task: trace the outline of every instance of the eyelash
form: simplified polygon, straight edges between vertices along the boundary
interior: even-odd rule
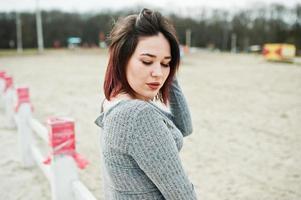
[[[151,65],[152,63],[153,62],[148,62],[142,61],[143,64],[147,65]],[[162,63],[160,64],[164,67],[169,67],[169,64],[162,64]]]

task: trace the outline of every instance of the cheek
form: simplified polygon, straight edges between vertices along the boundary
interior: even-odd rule
[[[141,80],[139,79],[143,79],[143,73],[144,75],[143,67],[142,67],[140,62],[138,61],[134,61],[132,60],[129,64],[126,71],[126,75],[127,79],[130,84],[135,85],[139,84]]]
[[[132,72],[130,72],[132,76],[136,78],[136,79],[140,79],[141,77],[142,75],[143,77],[144,71],[143,65],[142,67],[141,64],[139,61],[134,61],[136,62],[132,62],[131,70],[130,71]]]
[[[166,68],[163,68],[162,70],[164,78],[164,80],[166,80],[170,72],[170,67]]]

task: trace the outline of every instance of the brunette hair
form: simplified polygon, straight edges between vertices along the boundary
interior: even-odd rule
[[[119,19],[111,31],[109,39],[110,43],[109,48],[109,59],[106,71],[104,83],[104,92],[105,96],[108,100],[121,92],[125,92],[134,97],[136,96],[134,91],[130,86],[126,78],[126,65],[133,54],[138,43],[139,37],[152,36],[162,33],[169,43],[171,51],[170,72],[157,97],[160,101],[166,104],[169,99],[169,89],[176,72],[179,66],[180,60],[179,44],[176,36],[176,32],[173,26],[169,20],[161,15],[159,12],[149,10],[144,8],[138,15],[130,15],[124,18]]]

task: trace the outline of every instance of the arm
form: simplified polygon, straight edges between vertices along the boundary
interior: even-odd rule
[[[139,166],[157,187],[165,198],[165,199],[180,200],[196,200],[196,195],[192,183],[189,181],[187,176],[183,169],[176,145],[172,135],[163,120],[161,116],[156,113],[151,107],[145,107],[139,114],[137,118],[134,131],[132,137],[132,141],[129,149],[129,153],[135,160]]]
[[[192,132],[192,125],[190,112],[185,98],[180,87],[178,82],[176,78],[175,78],[172,83],[170,90],[170,109],[172,116],[172,120],[179,130],[182,132],[183,136],[187,136],[191,134]]]

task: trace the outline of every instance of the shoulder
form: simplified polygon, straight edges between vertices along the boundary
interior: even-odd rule
[[[140,119],[142,114],[144,114],[146,110],[149,110],[151,105],[147,102],[139,100],[123,100],[118,103],[105,112],[102,119],[103,127],[102,125],[103,131],[103,138],[107,147],[110,147],[124,150],[124,152],[128,152],[129,144],[131,144],[134,137],[136,137],[136,128],[141,124],[139,119]]]
[[[151,105],[147,102],[142,100],[135,99],[133,100],[126,100],[119,103],[120,104],[116,106],[115,112],[117,113],[128,114],[132,116],[138,115],[142,113],[143,113],[143,111],[151,109]]]
[[[129,121],[136,122],[144,119],[149,117],[153,117],[157,115],[159,115],[158,114],[152,105],[148,102],[140,100],[134,99],[136,100],[127,100],[119,102],[119,103],[107,113],[107,117],[112,118],[120,123],[126,122],[128,123]]]
[[[144,101],[140,100],[133,100],[124,104],[123,106],[124,111],[122,112],[127,112],[127,114],[130,114],[137,122],[141,122],[154,118],[158,119],[162,117],[161,116],[157,109],[156,109],[154,105],[153,105],[149,102]]]

